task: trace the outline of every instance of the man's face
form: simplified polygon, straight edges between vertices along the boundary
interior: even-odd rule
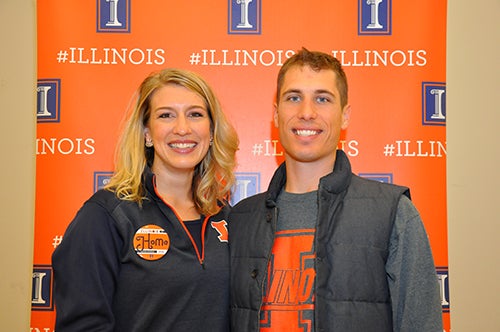
[[[314,71],[309,66],[296,66],[290,68],[285,75],[282,87],[279,93],[279,102],[275,107],[274,119],[275,125],[279,130],[280,141],[285,150],[287,162],[316,163],[331,163],[332,169],[335,158],[335,153],[339,140],[341,130],[347,128],[349,120],[350,110],[349,104],[341,108],[340,95],[336,85],[337,79],[336,74],[331,70]]]

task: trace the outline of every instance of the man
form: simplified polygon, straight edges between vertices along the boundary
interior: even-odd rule
[[[420,331],[425,332],[442,331],[442,318],[438,283],[429,243],[419,214],[409,199],[409,188],[363,179],[353,174],[346,154],[337,148],[341,131],[348,126],[350,115],[347,93],[347,80],[339,61],[327,54],[302,49],[284,63],[278,75],[277,91],[274,118],[285,153],[285,162],[275,172],[267,192],[245,199],[234,207],[230,215],[229,231],[231,254],[231,302],[233,331],[332,331],[349,332]]]

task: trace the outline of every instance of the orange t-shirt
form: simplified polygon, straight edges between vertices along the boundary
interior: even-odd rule
[[[265,286],[265,292],[261,312],[260,331],[285,331],[290,332],[299,331],[304,332],[313,331],[315,266],[314,265],[315,252],[314,247],[316,217],[317,213],[316,192],[303,194],[296,194],[282,193],[278,202],[279,209],[278,226],[268,270],[267,282]],[[308,228],[297,228],[305,225]],[[311,205],[305,208],[304,204]]]

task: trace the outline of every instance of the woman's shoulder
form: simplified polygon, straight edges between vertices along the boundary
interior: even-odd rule
[[[123,204],[127,204],[127,202],[132,203],[132,202],[121,199],[117,196],[115,192],[105,189],[100,189],[93,194],[89,199],[83,203],[83,208],[92,209],[96,209],[106,210],[109,214],[113,211],[119,206]]]
[[[99,189],[85,202],[87,203],[91,202],[95,203],[106,204],[119,204],[121,200],[119,199],[115,193],[115,192],[105,189]]]

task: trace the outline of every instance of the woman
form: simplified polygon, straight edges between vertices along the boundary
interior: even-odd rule
[[[72,331],[229,331],[229,264],[226,219],[228,207],[225,203],[234,181],[233,171],[238,141],[236,133],[222,112],[219,102],[208,84],[196,74],[178,69],[167,69],[147,77],[140,86],[136,105],[128,119],[118,146],[115,172],[105,189],[98,191],[85,203],[67,229],[62,242],[55,251],[52,258],[55,281],[54,294],[57,312],[56,327],[57,332]]]

